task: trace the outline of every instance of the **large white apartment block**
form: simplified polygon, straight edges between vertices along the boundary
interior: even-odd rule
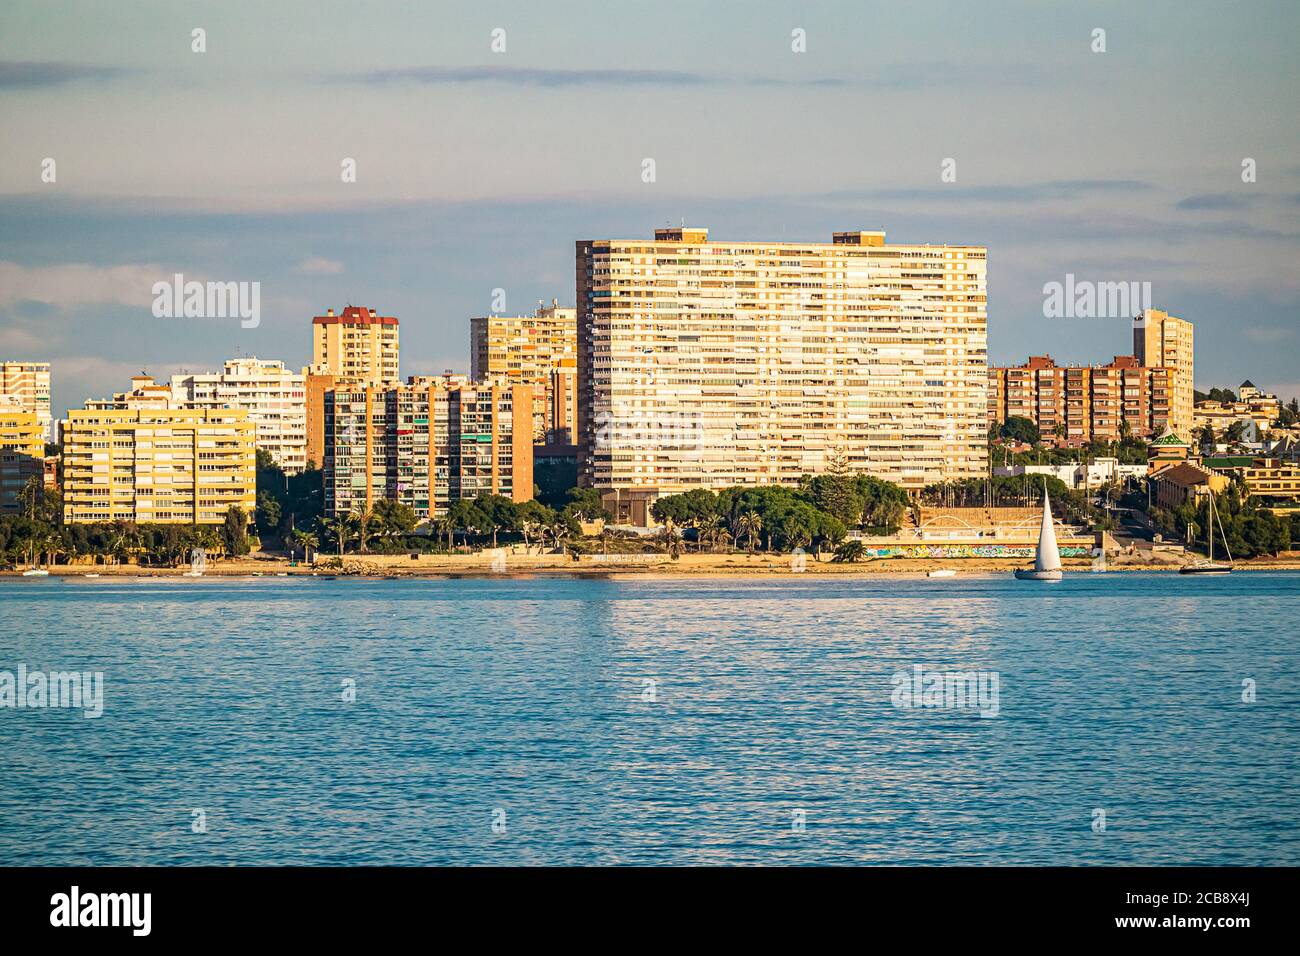
[[[986,249],[979,246],[886,245],[884,232],[836,232],[831,243],[709,240],[705,228],[656,229],[654,240],[580,240],[575,247],[578,330],[578,415],[580,482],[599,490],[618,520],[645,523],[654,498],[695,488],[797,482],[799,477],[841,465],[916,489],[940,480],[982,477],[987,473]]]
[[[175,407],[187,409],[244,409],[255,426],[257,448],[268,452],[287,474],[296,474],[305,470],[307,458],[306,388],[304,375],[288,370],[281,361],[260,360],[254,357],[228,360],[220,373],[185,374],[172,376],[171,395]]]

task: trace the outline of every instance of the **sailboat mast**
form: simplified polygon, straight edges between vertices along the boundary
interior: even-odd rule
[[[1211,502],[1212,512],[1210,554],[1212,560],[1212,549],[1213,521],[1217,519],[1220,532],[1223,535],[1225,551],[1227,554],[1229,562],[1233,560],[1224,527],[1221,518],[1217,514],[1217,507],[1214,502],[1212,490],[1211,492]]]
[[[1208,543],[1208,560],[1213,562],[1213,538],[1215,517],[1217,513],[1214,502],[1214,494],[1211,486],[1207,485],[1209,492],[1209,501],[1211,509],[1211,514],[1209,518],[1207,539]]]

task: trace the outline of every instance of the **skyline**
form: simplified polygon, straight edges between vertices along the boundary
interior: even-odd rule
[[[892,241],[989,247],[989,364],[1014,364],[1045,351],[1063,363],[1098,363],[1129,350],[1130,319],[1044,319],[1042,286],[1070,275],[1092,281],[1151,281],[1154,305],[1192,321],[1198,331],[1197,387],[1236,386],[1245,378],[1286,398],[1300,392],[1294,361],[1300,286],[1293,264],[1300,237],[1300,170],[1288,96],[1300,69],[1287,56],[1300,12],[1281,4],[1261,5],[1250,19],[1223,4],[1201,7],[1099,5],[1082,13],[1003,3],[976,16],[954,4],[889,13],[840,3],[793,11],[773,3],[748,5],[746,21],[676,3],[647,10],[569,3],[565,12],[590,13],[580,37],[543,11],[512,3],[465,8],[463,17],[385,6],[385,15],[357,23],[340,3],[171,9],[152,3],[112,12],[87,4],[14,3],[0,14],[0,111],[11,134],[0,147],[0,358],[52,362],[55,415],[124,387],[131,374],[211,370],[239,354],[308,365],[310,317],[352,302],[401,318],[405,375],[469,370],[469,317],[491,312],[493,289],[506,289],[506,314],[529,314],[539,299],[573,305],[573,241],[598,236],[642,238],[667,222],[706,227],[717,240],[823,241],[832,231],[884,229]],[[149,310],[151,284],[179,272],[199,279],[262,282],[263,322],[253,330],[228,321],[154,319]],[[190,53],[190,29],[207,29],[208,53]],[[339,182],[341,158],[357,158],[358,182]],[[58,160],[57,183],[39,181],[42,158]],[[1257,160],[1258,182],[1241,183],[1241,158]],[[1107,29],[1107,52],[1089,51],[1093,27]],[[791,29],[806,29],[807,53],[791,52]],[[507,30],[507,52],[491,53],[491,30]],[[642,158],[656,159],[657,181],[640,182]],[[957,160],[957,182],[940,181],[941,160]]]

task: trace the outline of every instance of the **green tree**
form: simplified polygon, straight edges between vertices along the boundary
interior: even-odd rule
[[[1038,445],[1042,441],[1038,426],[1030,419],[1019,416],[1011,416],[999,427],[999,435],[1004,439],[1031,445]]]
[[[222,528],[222,544],[228,556],[241,556],[247,554],[250,549],[247,532],[248,524],[248,517],[242,508],[232,505],[227,510]]]
[[[262,536],[269,536],[279,528],[282,516],[281,505],[279,501],[265,491],[258,491],[255,515],[257,529]]]
[[[525,548],[529,547],[531,539],[536,538],[541,539],[545,533],[545,529],[556,519],[556,511],[536,500],[521,502],[517,507],[516,517],[518,529],[523,537]]]
[[[840,544],[834,553],[832,560],[838,563],[855,563],[863,559],[865,555],[865,547],[861,541],[851,540]]]
[[[609,522],[613,520],[613,516],[603,505],[600,494],[596,489],[575,487],[570,489],[567,495],[567,500],[562,510],[567,511],[580,521],[591,521],[602,520]]]

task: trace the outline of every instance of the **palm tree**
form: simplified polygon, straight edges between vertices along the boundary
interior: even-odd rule
[[[303,549],[304,555],[304,560],[310,563],[310,553],[313,548],[319,549],[319,538],[315,535],[309,532],[295,529],[293,533],[293,540],[295,544]]]
[[[323,517],[319,519],[320,525],[326,534],[335,537],[338,548],[338,556],[342,558],[351,523],[349,515],[338,515],[334,517]]]
[[[366,546],[369,533],[368,525],[374,517],[374,510],[371,506],[358,510],[352,510],[347,516],[350,529],[354,531],[359,540],[359,552],[365,554],[367,550]]]
[[[452,538],[455,530],[455,523],[445,512],[434,518],[432,523],[432,527],[436,535],[440,537],[445,535],[447,542],[447,550],[450,552],[453,546]]]
[[[679,529],[669,519],[659,534],[657,540],[671,558],[675,559],[679,558],[682,550],[682,535]]]
[[[762,522],[758,514],[751,510],[742,514],[737,518],[735,526],[735,534],[738,541],[742,536],[747,539],[748,549],[751,554],[754,552],[756,540],[762,529]]]
[[[706,540],[711,542],[711,550],[716,550],[717,536],[721,528],[721,517],[711,514],[701,518],[696,522],[697,544],[697,550],[702,550]]]

